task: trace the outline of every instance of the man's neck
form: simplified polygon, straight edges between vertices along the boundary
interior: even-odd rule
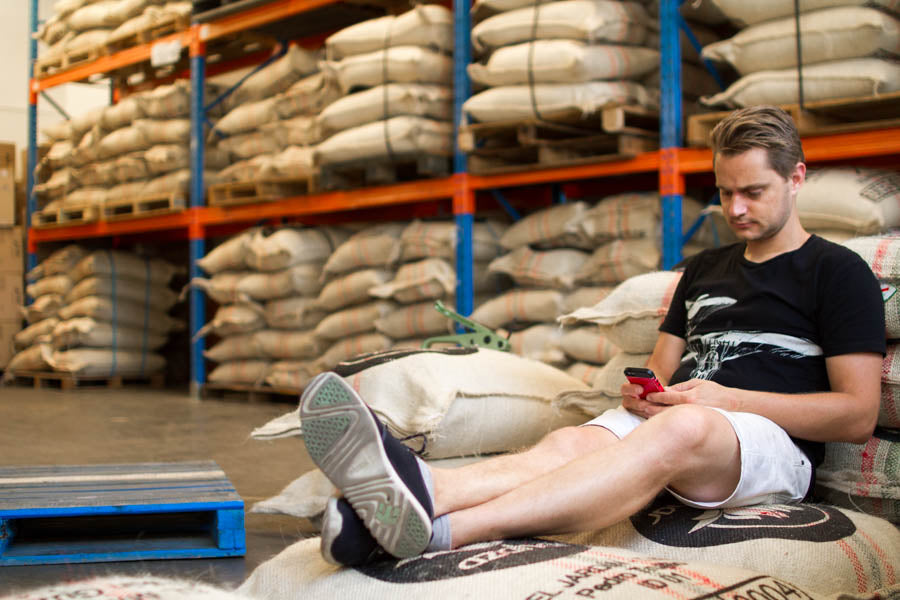
[[[779,255],[799,249],[809,238],[811,234],[807,233],[798,223],[793,226],[786,226],[775,236],[762,240],[747,241],[743,256],[751,262],[762,263]]]

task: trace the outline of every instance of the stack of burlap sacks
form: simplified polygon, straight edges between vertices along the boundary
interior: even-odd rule
[[[800,4],[800,23],[803,69],[803,97],[806,102],[839,98],[869,97],[900,90],[900,65],[895,61],[900,54],[900,23],[897,4],[891,0],[879,0],[864,3],[852,0],[813,0]],[[740,107],[762,104],[786,104],[799,102],[795,20],[792,3],[775,0],[748,2],[741,0],[710,0],[707,12],[718,10],[723,18],[741,29],[733,38],[706,45],[703,50],[703,57],[731,65],[741,77],[723,92],[703,99],[710,106]]]
[[[121,39],[159,23],[170,21],[174,17],[189,17],[191,13],[191,1],[143,0],[57,0],[53,5],[53,13],[38,29],[35,37],[47,46],[39,52],[39,58],[52,60],[65,54],[95,48],[108,42]]]
[[[641,3],[603,0],[568,0],[536,4],[530,1],[482,0],[476,4],[475,15],[492,14],[472,28],[472,42],[478,62],[469,65],[469,73],[475,86],[483,89],[464,103],[463,110],[472,121],[483,122],[534,118],[579,119],[609,104],[619,104],[658,108],[658,92],[644,87],[637,81],[659,68],[659,51],[646,46],[650,29],[656,26]]]
[[[57,371],[86,376],[144,376],[165,370],[166,358],[156,352],[167,343],[170,333],[184,328],[184,324],[167,314],[177,301],[177,294],[166,286],[180,270],[163,260],[144,258],[130,252],[114,250],[89,251],[75,244],[56,251],[26,275],[30,282],[25,291],[34,301],[21,309],[29,325],[15,336],[15,344],[20,349],[6,369],[10,377],[18,371]]]
[[[329,228],[284,228],[274,231],[254,229],[234,237],[213,250],[198,264],[213,277],[193,281],[221,306],[201,334],[213,333],[222,339],[206,352],[207,358],[220,364],[208,375],[211,382],[251,385],[265,384],[282,389],[302,390],[312,376],[356,355],[388,349],[394,346],[418,347],[426,337],[451,332],[450,321],[432,307],[438,298],[452,308],[457,276],[452,264],[455,257],[456,227],[453,222],[416,222],[408,223],[386,223],[359,228],[354,232]],[[479,271],[477,292],[487,291],[494,282],[485,274],[486,262],[498,254],[502,225],[480,222],[473,227],[473,251]]]
[[[325,61],[317,54],[292,45],[284,56],[251,76],[225,101],[229,113],[218,122],[211,135],[232,156],[232,164],[220,174],[220,181],[247,181],[270,178],[304,178],[316,173],[319,165],[424,154],[447,156],[452,152],[452,58],[452,16],[445,7],[424,4],[398,16],[388,16],[359,23],[333,34],[325,41]]]
[[[502,246],[510,251],[490,263],[487,272],[506,275],[515,282],[516,287],[476,307],[472,319],[491,328],[505,328],[513,331],[510,340],[514,352],[569,370],[571,374],[590,384],[598,375],[598,367],[604,365],[619,351],[628,347],[614,344],[595,328],[581,328],[565,331],[558,327],[557,318],[580,307],[592,306],[607,296],[613,287],[632,276],[658,270],[661,256],[660,200],[656,193],[630,193],[606,197],[595,203],[580,201],[561,204],[531,214],[512,225],[501,239]],[[683,219],[687,228],[700,214],[701,204],[687,197],[683,204]],[[702,244],[691,243],[685,250],[694,252]],[[698,236],[701,241],[708,244],[709,237]]]
[[[172,84],[160,86],[150,91],[136,93],[113,105],[94,109],[74,118],[43,129],[52,144],[41,165],[52,173],[47,181],[35,186],[43,212],[52,213],[61,208],[103,207],[107,202],[131,201],[155,195],[170,194],[185,198],[190,186],[190,83],[180,80]],[[206,152],[207,180],[215,181],[216,171],[226,164],[227,156],[212,146]]]

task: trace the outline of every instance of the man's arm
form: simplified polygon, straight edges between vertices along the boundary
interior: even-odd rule
[[[688,403],[710,406],[737,412],[749,412],[765,416],[779,425],[792,436],[813,441],[863,443],[870,438],[876,424],[880,399],[881,355],[876,353],[853,353],[826,358],[826,366],[832,391],[806,394],[783,394],[752,391],[725,387],[710,381],[695,379],[677,384],[663,392],[648,395],[642,410],[650,417],[671,405]]]

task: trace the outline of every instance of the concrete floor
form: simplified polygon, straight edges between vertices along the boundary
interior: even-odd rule
[[[204,560],[150,561],[13,567],[0,567],[0,594],[83,577],[110,573],[151,574],[195,579],[230,587],[238,586],[256,566],[295,541],[311,535],[311,525],[306,520],[280,515],[258,515],[248,512],[253,503],[277,494],[283,487],[313,467],[301,440],[294,438],[262,442],[249,438],[252,429],[297,407],[295,402],[247,402],[215,399],[191,400],[186,391],[129,389],[80,389],[69,392],[0,386],[0,466],[150,462],[212,459],[223,469],[245,502],[247,549],[246,557]]]

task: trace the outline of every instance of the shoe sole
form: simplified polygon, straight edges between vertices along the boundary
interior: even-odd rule
[[[368,408],[340,377],[332,373],[326,373],[313,380],[304,392],[300,404],[304,443],[312,459],[328,478],[342,493],[382,548],[394,557],[403,558],[419,555],[426,549],[431,537],[431,520],[424,508],[398,475],[385,452],[378,428]]]
[[[337,499],[331,496],[327,502],[326,508],[324,513],[320,544],[320,550],[324,559],[331,564],[342,566],[339,562],[335,560],[331,552],[331,548],[336,538],[340,533],[343,526],[343,519],[336,505]]]

